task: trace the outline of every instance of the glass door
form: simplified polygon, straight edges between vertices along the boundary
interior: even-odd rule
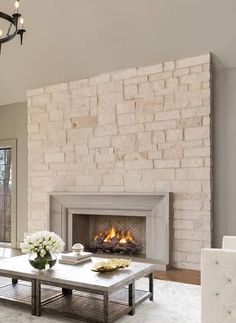
[[[11,201],[12,191],[12,152],[11,148],[0,148],[0,242],[11,242],[11,213],[12,205]]]

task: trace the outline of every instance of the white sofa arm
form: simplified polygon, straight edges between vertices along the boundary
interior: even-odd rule
[[[212,249],[202,249],[201,270],[202,298],[202,323],[236,323],[236,250]]]
[[[223,249],[231,249],[236,250],[236,237],[234,236],[224,236],[223,239],[223,246],[222,244]]]

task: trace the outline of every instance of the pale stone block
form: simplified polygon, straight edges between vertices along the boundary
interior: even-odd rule
[[[146,75],[159,73],[163,71],[163,64],[157,64],[159,65],[154,65],[143,67],[139,67],[138,70],[138,75],[141,76]]]
[[[171,71],[166,71],[168,72],[164,72],[150,75],[149,77],[149,81],[151,82],[155,81],[162,80],[170,78],[172,78],[173,74]]]
[[[157,145],[155,144],[142,144],[144,145],[139,145],[137,150],[140,152],[144,152],[147,153],[152,151],[156,151],[157,149]]]
[[[125,161],[125,169],[149,169],[153,168],[153,161],[149,160],[131,160],[129,161]]]
[[[118,125],[127,125],[134,124],[136,120],[135,115],[134,113],[129,113],[125,114],[121,114],[117,115],[117,121]]]
[[[88,146],[86,145],[79,145],[75,146],[75,148],[76,154],[81,155],[87,155],[89,153],[88,148]]]
[[[177,169],[176,172],[176,179],[185,179],[196,180],[205,180],[210,179],[210,168],[208,167],[199,167],[197,168],[185,168]]]
[[[154,120],[154,113],[148,109],[146,107],[145,109],[141,108],[137,108],[135,114],[136,117],[136,121],[140,123],[153,122]]]
[[[176,61],[176,68],[179,69],[177,68],[189,67],[194,65],[209,64],[210,60],[210,54],[204,54],[206,55],[202,55],[189,58],[181,59]]]
[[[173,224],[174,229],[187,230],[193,230],[193,221],[191,220],[175,220],[174,219]]]
[[[126,102],[120,103],[116,105],[116,110],[117,114],[128,113],[133,113],[135,110],[135,101],[128,101]]]
[[[201,212],[200,211],[202,208],[203,203],[202,200],[180,199],[182,200],[176,200],[174,203],[174,208],[176,213],[176,209],[179,210],[186,210],[186,213],[183,213],[186,215],[187,211],[190,214],[195,211]],[[201,213],[197,213],[197,217],[199,217],[199,214]],[[196,214],[194,213],[195,215],[193,216],[196,216]]]
[[[56,111],[50,111],[48,115],[49,115],[49,121],[52,121],[63,120],[64,115],[63,111],[59,111],[60,110]]]
[[[148,159],[152,159],[154,160],[158,159],[162,159],[163,155],[162,157],[162,152],[161,150],[157,151],[153,150],[154,151],[148,151]]]
[[[185,158],[181,160],[181,166],[185,168],[186,167],[202,167],[203,165],[203,158]]]
[[[157,131],[153,132],[153,143],[159,144],[160,143],[165,142],[165,132],[163,131]]]
[[[177,180],[172,182],[172,191],[176,193],[201,193],[201,181],[193,180],[195,181],[185,180]]]
[[[183,150],[178,148],[172,148],[174,149],[169,149],[164,151],[164,158],[167,159],[178,158],[182,158],[183,156]]]
[[[97,94],[97,90],[96,86],[89,86],[87,87],[82,87],[71,91],[71,96],[72,100],[76,99],[75,100],[86,97],[95,96]]]
[[[141,179],[141,171],[139,170],[127,170],[126,172],[125,170],[124,179],[126,181],[140,181]]]
[[[175,240],[176,244],[175,242],[174,249],[177,251],[181,251],[199,253],[202,247],[202,242],[200,241],[182,240]]]
[[[183,118],[189,118],[201,116],[208,116],[210,113],[210,106],[199,106],[201,107],[189,108],[181,110],[181,114]]]
[[[203,139],[208,139],[210,136],[210,128],[208,127],[196,127],[192,128],[188,128],[184,129],[184,135],[186,140]]]
[[[125,181],[125,191],[128,192],[154,192],[155,187],[153,182],[149,181],[140,181],[142,182],[136,181]]]
[[[148,77],[146,76],[141,76],[139,77],[132,78],[126,79],[124,81],[124,85],[138,84],[143,82],[147,82],[148,81]]]
[[[173,111],[157,112],[155,115],[155,119],[156,121],[171,120],[180,119],[180,111],[178,110],[173,110]]]
[[[184,118],[179,119],[178,123],[178,127],[180,128],[184,128],[199,127],[203,124],[202,123],[201,117],[193,117],[195,118],[182,119]]]
[[[79,185],[85,186],[83,185],[88,186],[94,186],[101,185],[102,183],[102,177],[101,175],[93,176],[85,175],[81,175],[76,178],[76,185],[81,186]]]
[[[152,136],[151,132],[146,132],[142,133],[138,133],[137,136],[137,141],[138,145],[148,144],[151,143],[151,136]]]
[[[120,134],[126,134],[139,133],[144,132],[144,125],[142,124],[132,124],[134,125],[120,126],[119,129]]]
[[[111,146],[116,147],[128,147],[133,146],[135,145],[136,137],[135,135],[118,135],[120,136],[111,137]]]
[[[171,71],[175,69],[175,62],[173,61],[168,61],[170,62],[165,62],[164,65],[164,71]]]
[[[106,94],[114,92],[121,92],[123,89],[123,85],[122,81],[114,81],[107,83],[98,85],[98,94]]]
[[[72,117],[71,121],[73,128],[95,128],[97,125],[98,121],[98,117],[96,116],[83,116],[85,117],[73,118]]]
[[[204,147],[200,148],[188,148],[184,150],[184,157],[209,157],[210,155],[210,151],[209,147]]]
[[[116,124],[112,124],[114,125],[109,125],[97,126],[94,131],[95,131],[95,136],[102,136],[117,135],[118,133],[118,129]]]
[[[32,114],[31,117],[31,122],[34,123],[47,123],[48,119],[48,113],[34,113],[36,114]]]
[[[113,106],[109,108],[111,109],[107,109],[99,108],[98,113],[98,124],[101,125],[116,124],[116,120],[115,107]]]
[[[126,99],[135,99],[137,96],[138,88],[136,84],[132,84],[132,85],[125,86],[124,91],[124,95]]]
[[[201,73],[203,69],[202,65],[198,65],[190,67],[190,70],[191,74]]]
[[[183,130],[181,129],[175,129],[171,130],[167,130],[166,133],[166,140],[171,142],[172,141],[181,141],[183,138]]]
[[[107,153],[108,154],[96,154],[95,157],[95,162],[100,163],[111,163],[115,162],[115,154],[111,154]]]
[[[132,153],[124,154],[124,160],[142,160],[146,159],[147,155],[146,157],[146,153],[142,152],[134,152]]]
[[[170,192],[172,188],[171,185],[171,181],[160,181],[158,180],[155,184],[155,192]]]
[[[50,94],[43,94],[41,95],[33,96],[32,99],[32,105],[35,106],[39,106],[48,104],[50,101]]]
[[[69,88],[72,90],[83,87],[87,87],[88,85],[88,79],[81,79],[83,80],[73,81],[69,83]]]
[[[175,129],[177,128],[177,121],[175,120],[168,121],[164,120],[166,121],[159,121],[147,123],[145,125],[146,131],[160,130]]]
[[[190,71],[189,72],[189,68],[180,68],[182,69],[177,69],[173,72],[173,76],[176,77],[182,76],[184,75],[188,75]]]
[[[104,83],[108,83],[110,80],[110,74],[108,73],[104,73],[106,74],[101,74],[101,75],[89,78],[89,85],[99,85]]]
[[[39,131],[39,124],[37,123],[33,123],[35,124],[29,124],[28,127],[28,133],[30,134],[34,133],[38,133]]]
[[[154,167],[157,168],[179,168],[180,166],[180,161],[177,159],[173,159],[175,160],[154,160]]]
[[[116,105],[117,104],[123,102],[123,92],[113,92],[115,93],[111,93],[102,95],[99,96],[99,105],[102,107],[115,107]]]
[[[117,72],[112,73],[111,75],[111,79],[114,80],[120,80],[125,79],[132,78],[137,76],[137,69],[135,68],[129,68],[131,69],[127,69],[121,70]]]
[[[68,84],[66,83],[61,83],[59,84],[48,86],[45,88],[45,92],[47,93],[58,92],[63,91],[67,91],[68,89]]]
[[[106,136],[102,137],[97,137],[89,138],[89,146],[90,148],[105,147],[109,147],[110,145],[111,140],[110,136]]]
[[[116,185],[119,186],[123,185],[123,176],[121,175],[111,174],[113,175],[104,175],[103,178],[103,183],[105,186],[114,185],[112,186]]]
[[[63,91],[65,92],[54,92],[51,94],[52,102],[54,103],[63,104],[61,105],[65,104],[65,105],[69,104],[70,100],[70,93],[69,95],[68,91]]]
[[[149,169],[142,171],[142,179],[145,181],[149,181],[170,180],[174,180],[175,178],[175,170],[173,169]]]
[[[137,108],[157,108],[161,110],[163,110],[164,97],[163,96],[159,96],[154,98],[149,99],[137,100],[136,105]]]
[[[169,88],[176,88],[178,87],[178,83],[179,83],[177,78],[169,78],[171,79],[166,79],[166,87]]]
[[[49,154],[45,154],[45,161],[46,163],[57,162],[64,162],[65,157],[64,153],[53,153]]]

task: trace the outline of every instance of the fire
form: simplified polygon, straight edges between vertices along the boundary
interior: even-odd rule
[[[94,240],[96,241],[102,239],[104,243],[111,242],[113,241],[111,240],[117,240],[118,243],[123,244],[124,244],[135,241],[130,231],[121,231],[117,230],[113,225],[112,228],[110,230],[98,233],[95,237]]]

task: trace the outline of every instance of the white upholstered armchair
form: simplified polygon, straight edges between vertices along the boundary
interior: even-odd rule
[[[202,249],[201,270],[202,300],[202,323],[236,323],[236,237],[225,236],[223,239],[223,249]]]

